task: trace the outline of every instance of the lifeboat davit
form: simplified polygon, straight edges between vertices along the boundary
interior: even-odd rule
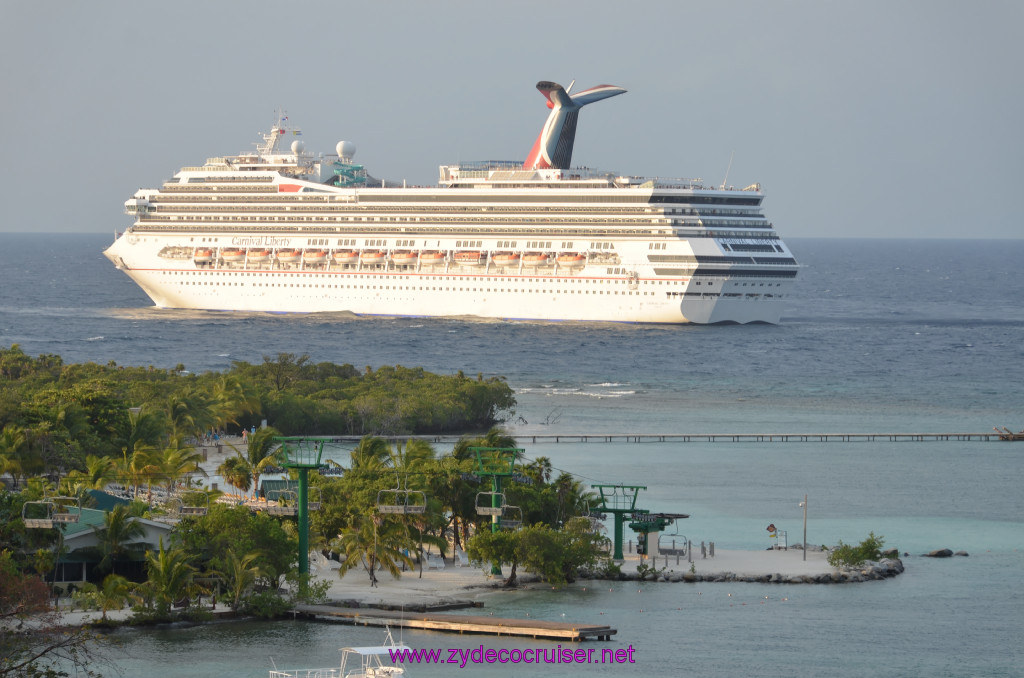
[[[414,265],[418,258],[418,254],[410,251],[397,251],[392,253],[391,258],[396,265]]]
[[[225,248],[221,250],[221,258],[226,262],[239,262],[244,260],[247,252],[243,249],[235,248]]]
[[[283,263],[293,263],[299,261],[301,254],[299,250],[288,248],[277,250],[277,259]]]
[[[350,250],[340,250],[334,252],[333,257],[334,261],[340,264],[353,264],[360,258],[357,252]]]
[[[213,253],[212,249],[204,248],[197,248],[194,253],[194,257],[193,258],[195,263],[209,263],[213,261]]]
[[[586,258],[583,254],[575,253],[563,253],[557,256],[557,261],[560,266],[573,267],[583,266],[586,262]]]
[[[521,256],[517,253],[501,252],[503,253],[496,253],[492,255],[492,260],[496,265],[503,266],[509,266],[518,265]]]
[[[260,262],[268,260],[270,258],[271,254],[270,250],[266,249],[253,249],[248,252],[248,260],[254,262]]]
[[[524,267],[525,266],[535,267],[549,263],[549,255],[545,253],[526,253],[522,258]]]
[[[371,265],[384,263],[386,259],[386,253],[378,250],[369,250],[367,251],[363,251],[360,255],[360,261],[364,264],[369,264]]]
[[[318,265],[327,262],[328,254],[326,250],[314,249],[316,250],[306,250],[303,254],[304,263]]]
[[[461,265],[472,266],[479,266],[482,262],[482,253],[479,251],[459,251],[454,254],[454,258],[455,262]]]
[[[435,251],[433,252],[425,252],[421,253],[420,258],[421,263],[425,265],[434,265],[443,263],[445,259],[444,253]]]

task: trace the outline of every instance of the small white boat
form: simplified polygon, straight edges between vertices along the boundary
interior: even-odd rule
[[[393,653],[408,652],[412,649],[404,645],[396,645],[389,630],[386,638],[387,644],[380,646],[358,647],[346,647],[341,649],[342,654],[340,667],[278,670],[269,671],[269,678],[383,678],[405,674],[404,668],[394,663]]]

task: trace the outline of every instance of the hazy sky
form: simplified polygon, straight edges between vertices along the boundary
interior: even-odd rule
[[[252,1],[58,2],[5,0],[0,11],[0,122],[7,135],[0,172],[0,231],[112,232],[130,224],[122,204],[138,187],[156,187],[184,165],[201,164],[207,157],[248,151],[281,106],[302,129],[307,150],[330,152],[341,138],[357,144],[356,158],[376,177],[426,184],[436,182],[437,165],[467,159],[525,159],[547,113],[535,82],[550,79],[580,89],[607,82],[629,91],[581,112],[573,163],[649,177],[699,177],[719,185],[735,153],[728,181],[738,187],[759,181],[767,192],[766,213],[783,236],[1017,238],[1023,235],[1020,199],[1024,184],[1024,1],[1001,1],[651,1],[281,2]]]

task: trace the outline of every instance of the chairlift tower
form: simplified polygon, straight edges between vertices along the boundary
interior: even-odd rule
[[[309,498],[308,471],[320,467],[324,443],[323,439],[314,439],[306,437],[281,437],[274,440],[281,443],[281,453],[284,459],[282,467],[298,470],[299,480],[297,501],[298,515],[299,551],[299,572],[303,575],[309,575]]]
[[[491,519],[491,532],[498,532],[501,528],[501,520],[505,504],[502,489],[502,479],[514,477],[515,473],[514,467],[516,458],[524,454],[525,450],[521,448],[470,447],[469,451],[475,454],[476,459],[475,474],[481,477],[489,477],[491,481],[491,492],[482,492],[477,494],[477,513],[481,515],[489,515]],[[501,575],[501,570],[499,564],[494,563],[490,574]],[[481,505],[480,498],[485,496],[485,503]],[[489,507],[486,501],[486,496],[490,497]]]
[[[602,513],[610,513],[614,515],[613,549],[613,560],[624,560],[622,548],[623,540],[623,523],[626,516],[631,516],[635,513],[642,513],[643,511],[636,508],[637,497],[640,490],[647,490],[647,486],[614,484],[599,484],[591,487],[599,491],[601,502],[596,511]]]

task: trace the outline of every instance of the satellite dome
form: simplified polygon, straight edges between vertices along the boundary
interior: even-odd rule
[[[298,155],[304,150],[304,143],[300,140],[294,140],[291,145],[291,150],[293,154]]]
[[[336,150],[339,157],[345,159],[351,159],[356,151],[356,147],[354,143],[349,141],[339,141],[336,146]]]

